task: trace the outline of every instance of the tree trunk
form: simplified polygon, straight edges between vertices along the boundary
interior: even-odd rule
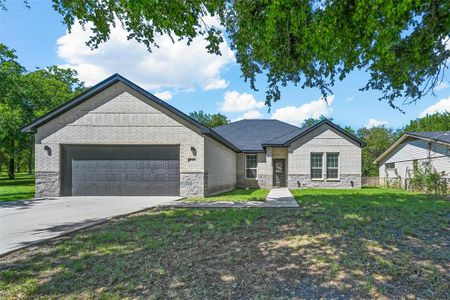
[[[33,169],[33,157],[34,143],[33,138],[30,138],[30,148],[28,160],[28,175],[32,175]]]
[[[9,179],[15,179],[15,162],[13,157],[12,156],[9,160],[9,166],[8,175]]]
[[[9,179],[15,179],[15,162],[14,158],[15,154],[15,144],[14,139],[12,142],[11,140],[11,145],[12,149],[9,161],[8,175]]]
[[[30,154],[30,156],[28,160],[28,175],[32,175],[33,171],[33,163],[32,154]]]

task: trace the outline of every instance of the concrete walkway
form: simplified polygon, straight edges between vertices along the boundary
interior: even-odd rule
[[[266,199],[266,203],[270,204],[277,205],[276,207],[299,207],[298,203],[297,202],[288,188],[284,187],[280,188],[273,188],[269,193]]]
[[[299,207],[295,199],[290,192],[288,188],[273,188],[269,193],[265,201],[252,201],[242,202],[238,201],[234,202],[230,201],[204,202],[185,202],[182,200],[169,203],[163,204],[161,206],[177,208],[297,208]]]

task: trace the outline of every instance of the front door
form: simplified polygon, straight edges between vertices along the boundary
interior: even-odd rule
[[[274,186],[278,187],[282,187],[285,186],[285,160],[283,159],[274,159],[273,168],[273,174],[274,182]]]

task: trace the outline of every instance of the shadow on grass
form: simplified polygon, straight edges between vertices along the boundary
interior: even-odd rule
[[[291,298],[376,298],[384,296],[395,298],[414,296],[422,298],[448,298],[449,232],[450,202],[433,197],[376,190],[363,190],[358,192],[324,191],[293,191],[302,209],[233,209],[197,210],[185,209],[155,210],[112,222],[45,245],[3,258],[0,262],[0,297],[18,294],[27,297],[89,297],[93,296],[141,298]]]
[[[0,202],[17,200],[30,199],[34,197],[34,186],[35,182],[34,180],[34,176],[22,173],[17,173],[15,179],[10,179],[5,176],[0,177]]]
[[[32,199],[34,196],[34,192],[16,192],[18,193],[13,193],[1,194],[0,197],[0,205],[2,205],[1,202],[15,201],[17,200]]]
[[[4,176],[0,177],[0,186],[13,186],[30,185],[34,185],[35,180],[34,175],[22,174],[17,174],[15,179],[10,179],[6,176]]]

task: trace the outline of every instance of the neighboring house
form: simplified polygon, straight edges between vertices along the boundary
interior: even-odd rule
[[[116,74],[101,82],[82,94],[26,126],[22,131],[35,133],[36,179],[36,196],[103,195],[163,195],[204,196],[232,189],[237,186],[270,188],[274,186],[302,187],[359,188],[361,184],[361,152],[362,142],[327,120],[310,127],[300,128],[275,120],[243,120],[213,129],[208,128],[124,78]]]
[[[450,178],[450,131],[445,132],[410,132],[403,135],[374,161],[379,165],[379,177],[384,180],[388,178],[397,178],[406,179],[412,177],[413,167],[413,161],[417,160],[419,166],[424,167],[430,165],[438,171],[445,173],[445,177]]]

